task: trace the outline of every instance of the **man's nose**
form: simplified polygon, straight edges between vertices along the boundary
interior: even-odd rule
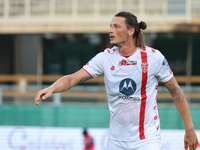
[[[109,30],[109,33],[112,33],[113,31],[113,27],[111,26]]]

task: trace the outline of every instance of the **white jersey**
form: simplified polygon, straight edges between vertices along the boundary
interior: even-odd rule
[[[137,48],[135,53],[128,57],[122,56],[119,52],[117,46],[110,49],[106,49],[98,54],[86,64],[83,68],[85,70],[94,78],[100,75],[104,74],[104,80],[107,93],[110,113],[110,122],[109,133],[108,138],[113,140],[130,141],[135,141],[145,139],[159,138],[160,134],[160,122],[158,114],[157,104],[156,102],[157,98],[158,80],[159,79],[163,82],[167,82],[173,78],[173,74],[164,56],[157,50],[148,47],[144,50]]]

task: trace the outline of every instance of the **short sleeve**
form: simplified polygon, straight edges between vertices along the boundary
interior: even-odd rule
[[[158,78],[159,79],[163,82],[165,83],[169,81],[173,78],[173,73],[170,67],[166,58],[159,52],[157,58],[157,62],[158,68],[157,66],[157,71],[156,75]]]
[[[105,60],[106,54],[103,52],[101,52],[99,53],[90,60],[87,64],[83,66],[83,68],[87,73],[88,71],[88,73],[91,77],[96,78],[98,76],[103,74],[104,72],[104,63],[106,59]]]

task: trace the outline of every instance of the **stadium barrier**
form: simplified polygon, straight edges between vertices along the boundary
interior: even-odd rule
[[[35,97],[36,94],[39,89],[41,89],[43,84],[51,84],[61,77],[63,76],[61,75],[44,75],[40,76],[34,75],[22,75],[19,74],[15,75],[0,75],[0,83],[5,84],[11,83],[17,86],[16,87],[16,88],[11,90],[9,89],[0,89],[0,105],[2,102],[2,97],[14,97],[16,98],[15,103],[18,103],[22,97],[27,97],[31,98]],[[86,88],[79,90],[76,89],[78,88],[73,88],[67,92],[62,92],[64,93],[54,95],[53,100],[53,102],[58,106],[61,102],[61,97],[64,98],[76,98],[80,99],[84,98],[91,99],[98,99],[98,102],[103,103],[107,103],[107,95],[105,91],[105,90],[106,89],[102,90],[97,89],[95,92],[94,87],[95,86],[93,86],[87,90],[85,90]],[[180,84],[186,85],[189,81],[190,84],[199,84],[200,82],[200,76],[193,76],[189,77],[183,76],[176,76],[176,81]],[[88,85],[88,86],[95,85],[104,86],[104,79],[103,75],[98,77],[87,81],[82,84],[84,85]],[[194,91],[189,87],[188,90],[184,91],[185,94],[187,98],[192,99],[198,99],[199,101],[200,93],[198,90]],[[158,99],[161,100],[171,99],[171,95],[165,90],[158,91]],[[27,88],[32,84],[36,85],[34,89],[30,90]]]
[[[26,86],[27,85],[31,82],[54,82],[58,79],[64,75],[61,75],[29,75],[20,74],[12,75],[8,74],[2,75],[1,73],[0,78],[0,82],[12,82],[16,83],[20,85],[20,83],[25,82]],[[199,84],[200,82],[200,76],[188,76],[190,77],[184,76],[175,76],[176,79],[178,83],[182,84],[186,84],[188,82],[195,83]],[[97,78],[86,81],[85,83],[93,83],[104,84],[104,80],[103,76],[102,76],[97,77]]]

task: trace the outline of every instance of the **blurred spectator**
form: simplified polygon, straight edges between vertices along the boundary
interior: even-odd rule
[[[84,149],[82,150],[95,150],[95,146],[93,137],[89,134],[88,133],[86,129],[85,128],[83,132],[84,138]]]

